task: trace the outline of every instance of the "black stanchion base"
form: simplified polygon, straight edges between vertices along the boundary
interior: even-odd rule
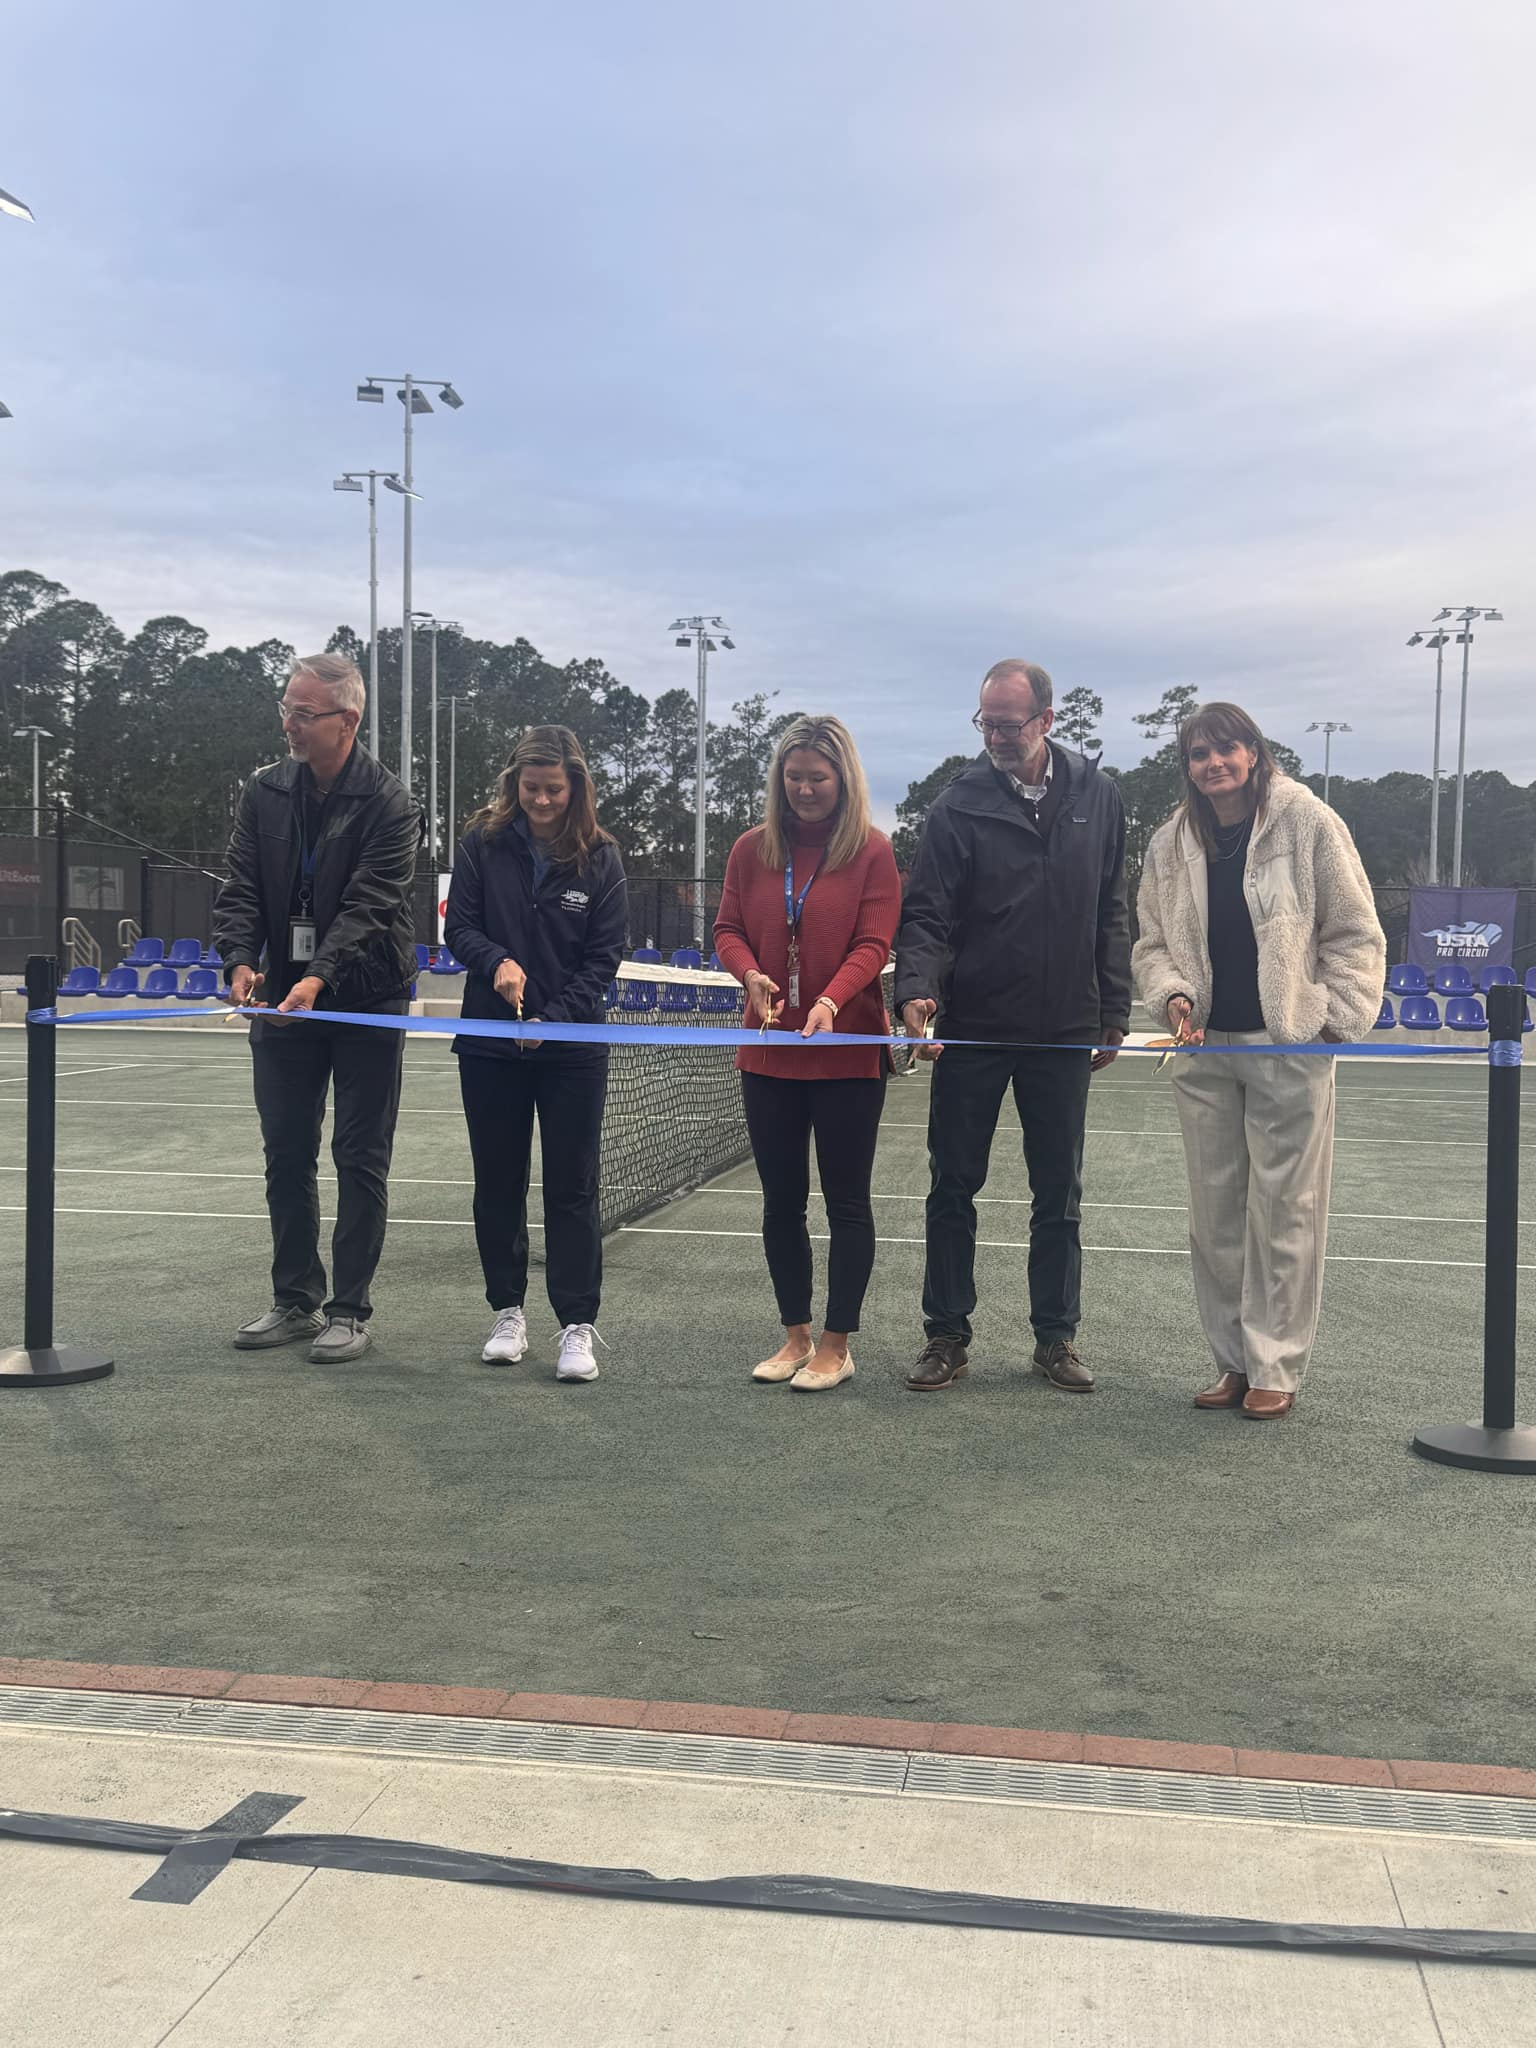
[[[1466,1468],[1498,1472],[1536,1474],[1536,1427],[1521,1424],[1509,1429],[1496,1429],[1472,1423],[1460,1425],[1445,1425],[1419,1431],[1412,1440],[1415,1452],[1435,1462]]]
[[[113,1359],[103,1354],[71,1347],[13,1348],[0,1349],[0,1389],[8,1388],[60,1386],[101,1378],[112,1374],[115,1368]]]

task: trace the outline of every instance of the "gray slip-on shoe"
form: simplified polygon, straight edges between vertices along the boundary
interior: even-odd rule
[[[275,1305],[268,1312],[240,1327],[233,1337],[234,1347],[242,1349],[259,1349],[276,1347],[303,1339],[313,1339],[325,1328],[325,1318],[319,1310],[306,1310],[298,1306],[283,1307]]]
[[[311,1346],[308,1356],[309,1362],[322,1363],[346,1362],[361,1356],[371,1347],[372,1339],[366,1322],[350,1317],[332,1317],[326,1321],[324,1329]]]

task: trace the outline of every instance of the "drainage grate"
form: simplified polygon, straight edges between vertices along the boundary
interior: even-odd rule
[[[1501,1839],[1536,1844],[1536,1801],[1295,1783],[677,1734],[374,1712],[0,1686],[0,1723],[122,1735],[158,1735],[269,1745],[340,1749],[440,1760],[526,1762],[733,1777],[939,1798],[979,1798],[1108,1811]]]

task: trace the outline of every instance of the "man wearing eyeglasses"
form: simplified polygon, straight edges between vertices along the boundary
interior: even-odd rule
[[[1080,1215],[1084,1133],[1090,1074],[1111,1064],[1128,1027],[1131,999],[1123,808],[1116,785],[1092,761],[1052,743],[1052,678],[1035,664],[1005,659],[988,670],[974,720],[986,750],[939,795],[928,817],[896,944],[896,1001],[909,1034],[993,1041],[991,1046],[926,1047],[918,1057],[936,1058],[929,1111],[930,1190],[926,1204],[925,1347],[905,1383],[914,1392],[947,1388],[966,1371],[975,1306],[976,1196],[987,1178],[990,1151],[1005,1092],[1013,1089],[1032,1195],[1028,1272],[1035,1366],[1060,1390],[1090,1392],[1095,1381],[1075,1347],[1081,1304]],[[1082,1053],[1030,1049],[1081,1045]]]
[[[232,1003],[273,1009],[250,1022],[254,1091],[265,1153],[266,1191],[273,1236],[273,1307],[235,1331],[235,1347],[251,1351],[308,1340],[313,1363],[344,1362],[369,1349],[370,1284],[382,1250],[387,1216],[387,1182],[402,1076],[403,1032],[380,1027],[281,1022],[300,1012],[405,1012],[415,965],[413,886],[422,815],[404,786],[356,742],[366,698],[361,674],[346,658],[325,653],[297,662],[278,704],[289,758],[256,773],[242,792],[213,923]],[[330,1296],[319,1252],[317,1165],[327,1094],[334,1091],[332,1154],[338,1181]]]

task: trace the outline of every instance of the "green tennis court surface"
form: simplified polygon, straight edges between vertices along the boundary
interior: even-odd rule
[[[1479,1399],[1485,1070],[1478,1061],[1342,1063],[1331,1250],[1321,1340],[1297,1415],[1269,1426],[1188,1406],[1207,1373],[1184,1249],[1184,1168],[1167,1080],[1128,1060],[1094,1083],[1088,1153],[1084,1353],[1101,1380],[1094,1396],[1068,1397],[1027,1372],[1026,1196],[1016,1128],[1004,1121],[982,1207],[981,1305],[970,1379],[936,1397],[908,1395],[900,1378],[918,1349],[926,1079],[892,1084],[876,1179],[882,1244],[851,1387],[818,1399],[748,1384],[749,1365],[776,1341],[750,1166],[610,1239],[598,1385],[556,1387],[552,1319],[534,1274],[531,1359],[507,1372],[477,1363],[488,1320],[469,1223],[468,1157],[451,1058],[443,1042],[411,1042],[372,1355],[344,1369],[233,1352],[229,1332],[269,1300],[261,1164],[243,1035],[94,1027],[61,1035],[57,1334],[115,1349],[115,1379],[0,1404],[9,1596],[2,1650],[9,1655],[427,1681],[1066,1729],[1326,1752],[1516,1764],[1533,1751],[1533,1483],[1425,1465],[1406,1448],[1417,1423],[1472,1417]],[[20,1338],[23,1041],[0,1033],[0,1322]],[[1536,1413],[1536,1346],[1522,1410]]]

